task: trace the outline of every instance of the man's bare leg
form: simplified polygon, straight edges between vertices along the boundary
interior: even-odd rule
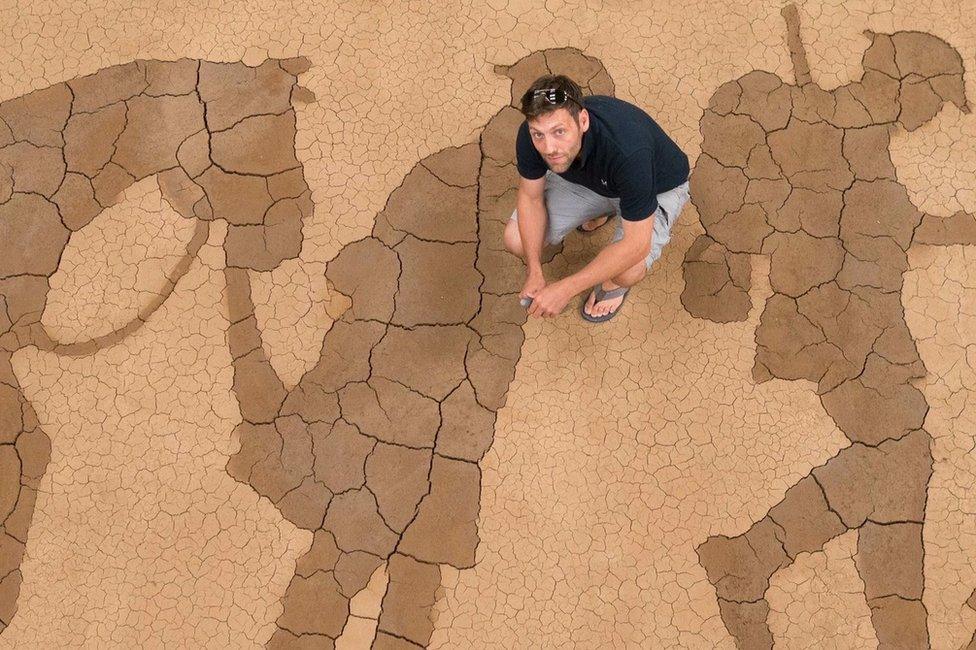
[[[642,260],[619,275],[603,283],[603,290],[610,290],[622,287],[631,287],[643,279],[647,272],[645,261]],[[510,220],[506,226],[504,234],[504,241],[506,250],[524,260],[524,250],[516,221]],[[593,304],[594,296],[591,290],[586,306],[586,312],[591,315],[598,316],[615,311],[623,301],[623,297],[608,299],[597,304],[595,308]],[[601,219],[610,217],[597,217]]]
[[[644,259],[619,275],[603,283],[602,287],[605,292],[622,287],[631,287],[644,278],[647,272]],[[606,299],[595,304],[595,292],[591,291],[584,309],[587,314],[596,317],[602,316],[616,311],[624,300],[624,296]]]
[[[517,221],[511,219],[506,225],[504,236],[504,243],[508,251],[524,260],[524,249],[521,242]],[[589,220],[580,225],[579,229],[588,233],[593,231],[606,224],[613,215],[608,213]]]
[[[522,244],[517,221],[513,220],[509,220],[505,227],[504,236],[504,243],[507,250],[514,255],[525,261],[524,248]]]
[[[642,260],[617,276],[603,283],[604,292],[623,287],[631,287],[641,281],[647,273],[647,267]],[[505,248],[509,253],[525,260],[525,250],[522,245],[522,240],[518,230],[518,223],[510,220],[505,227]],[[594,296],[592,290],[586,302],[586,313],[592,316],[600,316],[616,311],[623,301],[623,296],[600,301],[594,309],[593,302]],[[586,223],[604,218],[610,217],[599,217]]]

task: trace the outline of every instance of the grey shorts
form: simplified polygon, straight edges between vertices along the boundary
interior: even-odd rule
[[[548,217],[545,239],[547,244],[558,244],[578,226],[595,217],[608,214],[615,215],[615,230],[613,242],[623,239],[623,228],[620,215],[620,199],[604,197],[583,186],[567,181],[557,174],[547,171],[544,194]],[[654,225],[651,251],[645,261],[646,268],[650,269],[652,265],[660,256],[664,246],[670,241],[671,230],[678,216],[689,199],[689,183],[686,182],[673,189],[657,195],[658,207],[654,214]],[[517,221],[517,209],[512,214],[511,219]]]

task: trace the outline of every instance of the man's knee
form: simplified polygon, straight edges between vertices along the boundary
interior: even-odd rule
[[[523,253],[523,249],[517,221],[511,218],[506,225],[504,233],[504,243],[507,250],[511,253],[522,258]]]

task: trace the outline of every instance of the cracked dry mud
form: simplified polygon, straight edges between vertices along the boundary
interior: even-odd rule
[[[481,476],[478,464],[492,443],[496,412],[503,406],[519,358],[526,315],[517,298],[523,276],[519,262],[499,247],[514,184],[514,134],[522,116],[513,105],[539,72],[552,69],[578,77],[591,93],[612,93],[612,83],[600,64],[571,49],[537,53],[502,71],[513,79],[512,102],[487,124],[479,142],[444,150],[420,161],[392,194],[368,238],[346,245],[327,266],[326,276],[338,292],[351,298],[351,306],[325,335],[319,360],[291,390],[286,390],[263,350],[245,270],[227,269],[231,327],[228,336],[235,367],[235,389],[245,418],[238,430],[242,449],[228,462],[228,472],[266,496],[298,527],[315,531],[314,541],[283,598],[284,611],[268,647],[330,647],[356,619],[349,602],[384,564],[389,583],[376,623],[374,647],[427,646],[433,631],[433,608],[441,583],[440,564],[460,570],[474,566],[478,540]]]
[[[27,345],[68,357],[88,356],[121,342],[141,328],[165,302],[207,241],[213,219],[227,221],[224,249],[227,262],[241,268],[268,269],[299,253],[303,220],[311,211],[310,193],[294,151],[295,125],[294,99],[311,99],[295,81],[308,67],[307,59],[269,60],[257,68],[185,59],[173,62],[138,61],[58,84],[0,104],[0,168],[5,181],[0,199],[0,234],[5,248],[0,265],[0,386],[3,395],[0,494],[0,559],[0,626],[7,627],[14,617],[22,578],[20,567],[33,516],[38,486],[50,461],[51,443],[19,385],[10,357]],[[197,222],[184,254],[135,313],[123,315],[125,324],[91,338],[63,342],[50,334],[43,321],[50,285],[72,233],[78,232],[140,182],[154,176],[163,199],[182,217]]]
[[[294,151],[296,75],[308,69],[307,60],[268,61],[253,71],[240,64],[138,62],[99,72],[0,106],[14,140],[0,151],[13,180],[4,225],[17,249],[28,251],[36,240],[59,243],[50,253],[10,261],[5,269],[8,355],[29,344],[64,355],[84,356],[115,344],[138,329],[163,304],[208,238],[210,220],[225,220],[227,338],[243,422],[233,432],[241,447],[227,462],[227,473],[272,501],[287,520],[315,535],[282,599],[283,611],[268,647],[332,647],[350,625],[350,634],[369,635],[370,628],[359,629],[349,603],[382,567],[389,582],[375,626],[375,646],[429,643],[440,563],[461,569],[474,565],[480,492],[479,462],[491,444],[496,411],[503,406],[522,344],[525,313],[516,299],[521,277],[518,261],[496,248],[505,220],[480,216],[501,214],[513,187],[513,128],[522,116],[510,105],[486,126],[481,143],[435,153],[415,166],[377,218],[373,236],[348,245],[327,265],[326,276],[338,292],[351,298],[351,306],[326,334],[318,362],[287,390],[265,353],[252,299],[248,270],[267,271],[300,251],[302,219],[311,212],[310,194]],[[162,197],[184,218],[198,220],[195,234],[158,295],[123,327],[84,342],[55,342],[41,321],[47,294],[36,289],[56,271],[70,231],[80,230],[132,185],[155,174]],[[4,513],[6,539],[18,546],[6,553],[4,627],[15,613],[19,568],[32,510],[31,492],[45,470],[50,444],[9,371],[11,399],[26,415],[10,426],[10,472],[4,474],[13,499]],[[514,81],[513,104],[542,67],[575,75],[594,93],[612,93],[612,84],[602,66],[573,50],[536,54],[506,71]],[[23,105],[48,107],[47,124],[31,120]],[[20,145],[51,148],[51,155],[24,156]],[[175,131],[159,129],[160,123],[179,125]]]
[[[928,485],[933,472],[932,437],[923,427],[928,407],[924,395],[912,382],[927,374],[907,324],[900,298],[911,245],[976,244],[976,218],[960,211],[948,219],[919,212],[899,182],[889,154],[891,134],[899,128],[915,130],[933,118],[946,102],[968,112],[961,57],[950,45],[932,35],[916,32],[870,33],[861,79],[828,92],[813,83],[800,33],[798,11],[793,5],[784,9],[797,85],[789,85],[773,74],[755,71],[718,88],[701,120],[702,151],[691,178],[692,195],[705,229],[686,254],[684,305],[694,315],[722,322],[746,319],[750,306],[750,254],[769,255],[771,290],[756,332],[755,380],[762,383],[773,378],[815,381],[823,407],[852,444],[790,488],[781,502],[739,537],[713,536],[697,548],[700,560],[716,590],[724,626],[743,648],[773,647],[766,594],[771,576],[794,562],[799,554],[820,551],[829,540],[849,530],[858,530],[856,562],[879,644],[884,647],[924,647],[930,644],[924,603],[923,534]]]
[[[949,8],[923,16],[904,3],[802,4],[787,33],[776,5],[667,7],[483,5],[421,16],[394,3],[332,10],[285,2],[278,17],[167,11],[144,21],[138,1],[129,12],[92,10],[60,24],[43,11],[20,11],[0,32],[14,59],[1,70],[0,173],[0,460],[0,647],[179,645],[233,647],[734,647],[966,647],[976,626],[972,445],[974,244],[973,128],[950,104],[964,106],[976,50]],[[605,63],[622,95],[651,110],[694,159],[693,197],[664,256],[621,316],[604,329],[584,329],[575,317],[528,325],[517,303],[521,266],[502,250],[501,232],[514,201],[513,135],[521,117],[509,103],[539,73],[566,70],[594,92],[614,92]],[[568,242],[553,264],[559,274],[584,261],[601,239]],[[610,39],[584,25],[614,25]],[[864,26],[873,28],[862,67]]]

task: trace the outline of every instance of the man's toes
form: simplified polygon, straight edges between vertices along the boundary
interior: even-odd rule
[[[619,303],[617,299],[611,299],[599,303],[598,308],[600,312],[599,315],[603,316],[614,312],[619,307]]]
[[[595,317],[601,317],[615,312],[622,302],[622,298],[613,298],[597,302],[595,299],[595,292],[591,292],[589,295],[585,304],[584,311],[589,315]]]
[[[594,301],[595,297],[593,292],[591,292],[588,297],[585,305],[584,310],[588,315],[594,316],[596,315],[594,307],[595,307]]]

